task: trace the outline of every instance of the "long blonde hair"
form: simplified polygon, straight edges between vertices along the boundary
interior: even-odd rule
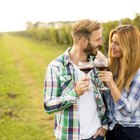
[[[129,91],[129,88],[134,76],[137,72],[140,67],[140,33],[138,29],[132,25],[122,25],[118,27],[110,32],[109,41],[109,46],[110,46],[112,39],[113,34],[117,34],[119,38],[119,42],[120,48],[122,52],[122,58],[114,58],[112,57],[110,47],[109,48],[109,53],[108,53],[110,60],[110,69],[112,72],[115,79],[116,84],[120,91],[124,88],[125,90]]]

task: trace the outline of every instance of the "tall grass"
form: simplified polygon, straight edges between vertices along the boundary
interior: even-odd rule
[[[60,54],[64,52],[64,47],[56,46],[51,46],[46,44],[38,43],[32,40],[27,39],[16,36],[12,36],[6,34],[0,37],[0,140],[54,140],[53,127],[53,115],[49,115],[44,111],[43,104],[43,82],[46,68],[49,62],[54,58]]]

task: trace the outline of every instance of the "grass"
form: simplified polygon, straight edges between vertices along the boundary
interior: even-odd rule
[[[47,46],[47,44],[39,43],[32,40],[6,34],[0,37],[0,82],[0,140],[54,140],[53,127],[54,124],[53,119],[53,115],[49,115],[44,111],[43,104],[43,85],[44,77],[47,65],[53,59],[60,54],[64,52],[64,47],[57,46]]]

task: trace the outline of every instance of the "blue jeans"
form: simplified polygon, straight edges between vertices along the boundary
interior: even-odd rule
[[[104,137],[103,136],[99,136],[95,139],[92,137],[94,136],[91,137],[87,139],[81,139],[84,140],[104,140]]]

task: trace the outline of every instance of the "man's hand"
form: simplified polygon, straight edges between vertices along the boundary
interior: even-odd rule
[[[107,130],[102,127],[100,127],[94,135],[93,137],[94,139],[99,136],[103,136],[103,138],[106,134]]]
[[[90,81],[88,77],[87,76],[83,78],[78,81],[75,86],[75,90],[78,96],[80,96],[84,94],[85,92],[89,90]]]

